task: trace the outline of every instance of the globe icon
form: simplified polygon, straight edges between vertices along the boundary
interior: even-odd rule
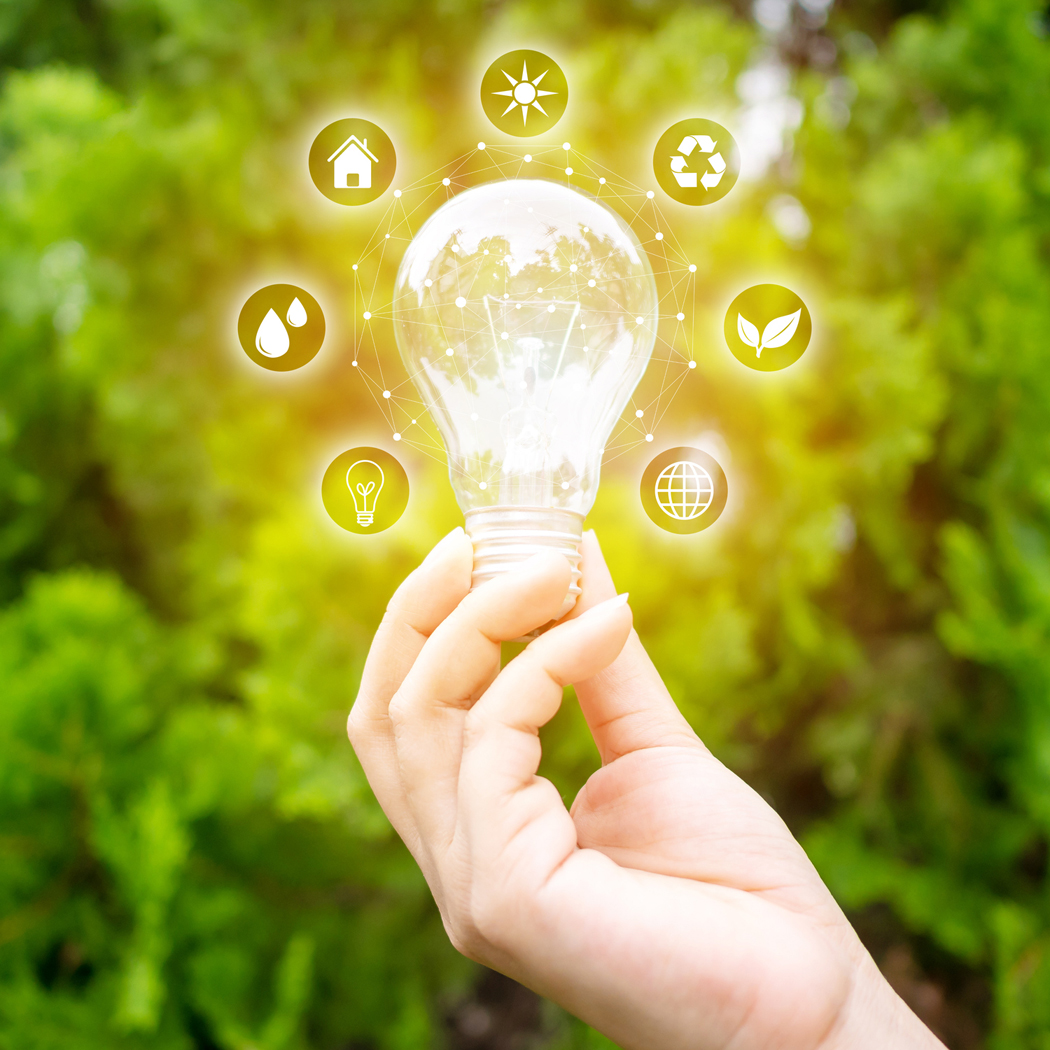
[[[678,461],[664,468],[659,474],[655,483],[655,495],[658,506],[668,516],[677,520],[687,521],[697,518],[711,506],[715,493],[715,485],[709,473],[700,465],[691,461]]]

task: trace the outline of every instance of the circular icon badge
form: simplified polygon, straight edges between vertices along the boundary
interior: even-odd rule
[[[732,136],[724,127],[708,119],[692,118],[675,123],[659,140],[654,151],[654,173],[661,188],[678,203],[696,206],[711,204],[723,198],[735,185],[739,175],[740,159],[738,147]]]
[[[531,50],[517,50],[505,54],[492,63],[482,79],[481,102],[486,115],[497,129],[507,134],[519,137],[531,137],[545,133],[555,126],[565,111],[568,96],[567,83],[564,73],[552,59],[540,52]]]
[[[798,360],[808,346],[812,331],[811,317],[805,304],[799,296],[787,288],[772,283],[752,286],[738,295],[731,303],[724,322],[724,332],[728,347],[738,360],[753,370],[774,371],[782,369]]]
[[[345,530],[360,534],[374,534],[389,528],[399,520],[407,506],[409,494],[409,482],[405,470],[393,456],[383,450],[366,446],[349,450],[339,455],[328,467],[322,481],[322,499],[329,516]]]
[[[240,344],[250,359],[265,368],[276,371],[289,371],[303,366],[315,357],[323,342],[325,334],[325,322],[323,313],[315,298],[303,289],[290,284],[273,284],[256,291],[245,303],[238,318],[238,333]]]
[[[376,124],[360,118],[348,118],[332,122],[318,134],[310,148],[309,165],[311,176],[318,190],[329,199],[342,205],[362,205],[375,200],[391,185],[396,168],[396,154],[391,140]]]
[[[640,491],[642,505],[650,519],[663,530],[678,534],[692,534],[707,528],[719,518],[726,504],[728,487],[724,472],[715,459],[699,449],[688,447],[676,447],[662,453],[653,459],[643,473]]]

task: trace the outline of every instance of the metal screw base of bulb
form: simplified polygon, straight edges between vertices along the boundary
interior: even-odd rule
[[[373,523],[373,512],[357,512],[357,524],[360,526],[371,526]]]
[[[494,506],[471,510],[465,513],[465,527],[474,547],[472,589],[504,572],[514,569],[534,555],[546,552],[559,553],[568,559],[572,568],[571,584],[562,607],[554,619],[559,619],[570,611],[581,593],[579,564],[581,559],[579,547],[582,537],[584,515],[574,511],[555,508],[512,506]],[[527,638],[537,637],[540,630],[531,633]]]

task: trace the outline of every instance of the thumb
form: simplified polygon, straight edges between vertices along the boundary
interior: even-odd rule
[[[619,656],[604,670],[575,685],[577,696],[601,756],[603,766],[632,751],[656,746],[700,744],[699,739],[678,709],[636,633],[633,629]],[[590,529],[584,535],[581,545],[582,594],[576,605],[579,614],[617,593],[595,533]]]

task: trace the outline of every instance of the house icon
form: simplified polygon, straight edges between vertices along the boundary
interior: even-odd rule
[[[379,160],[367,149],[367,139],[362,141],[352,134],[327,160],[334,163],[333,167],[335,188],[357,188],[366,189],[371,187],[372,167]]]

